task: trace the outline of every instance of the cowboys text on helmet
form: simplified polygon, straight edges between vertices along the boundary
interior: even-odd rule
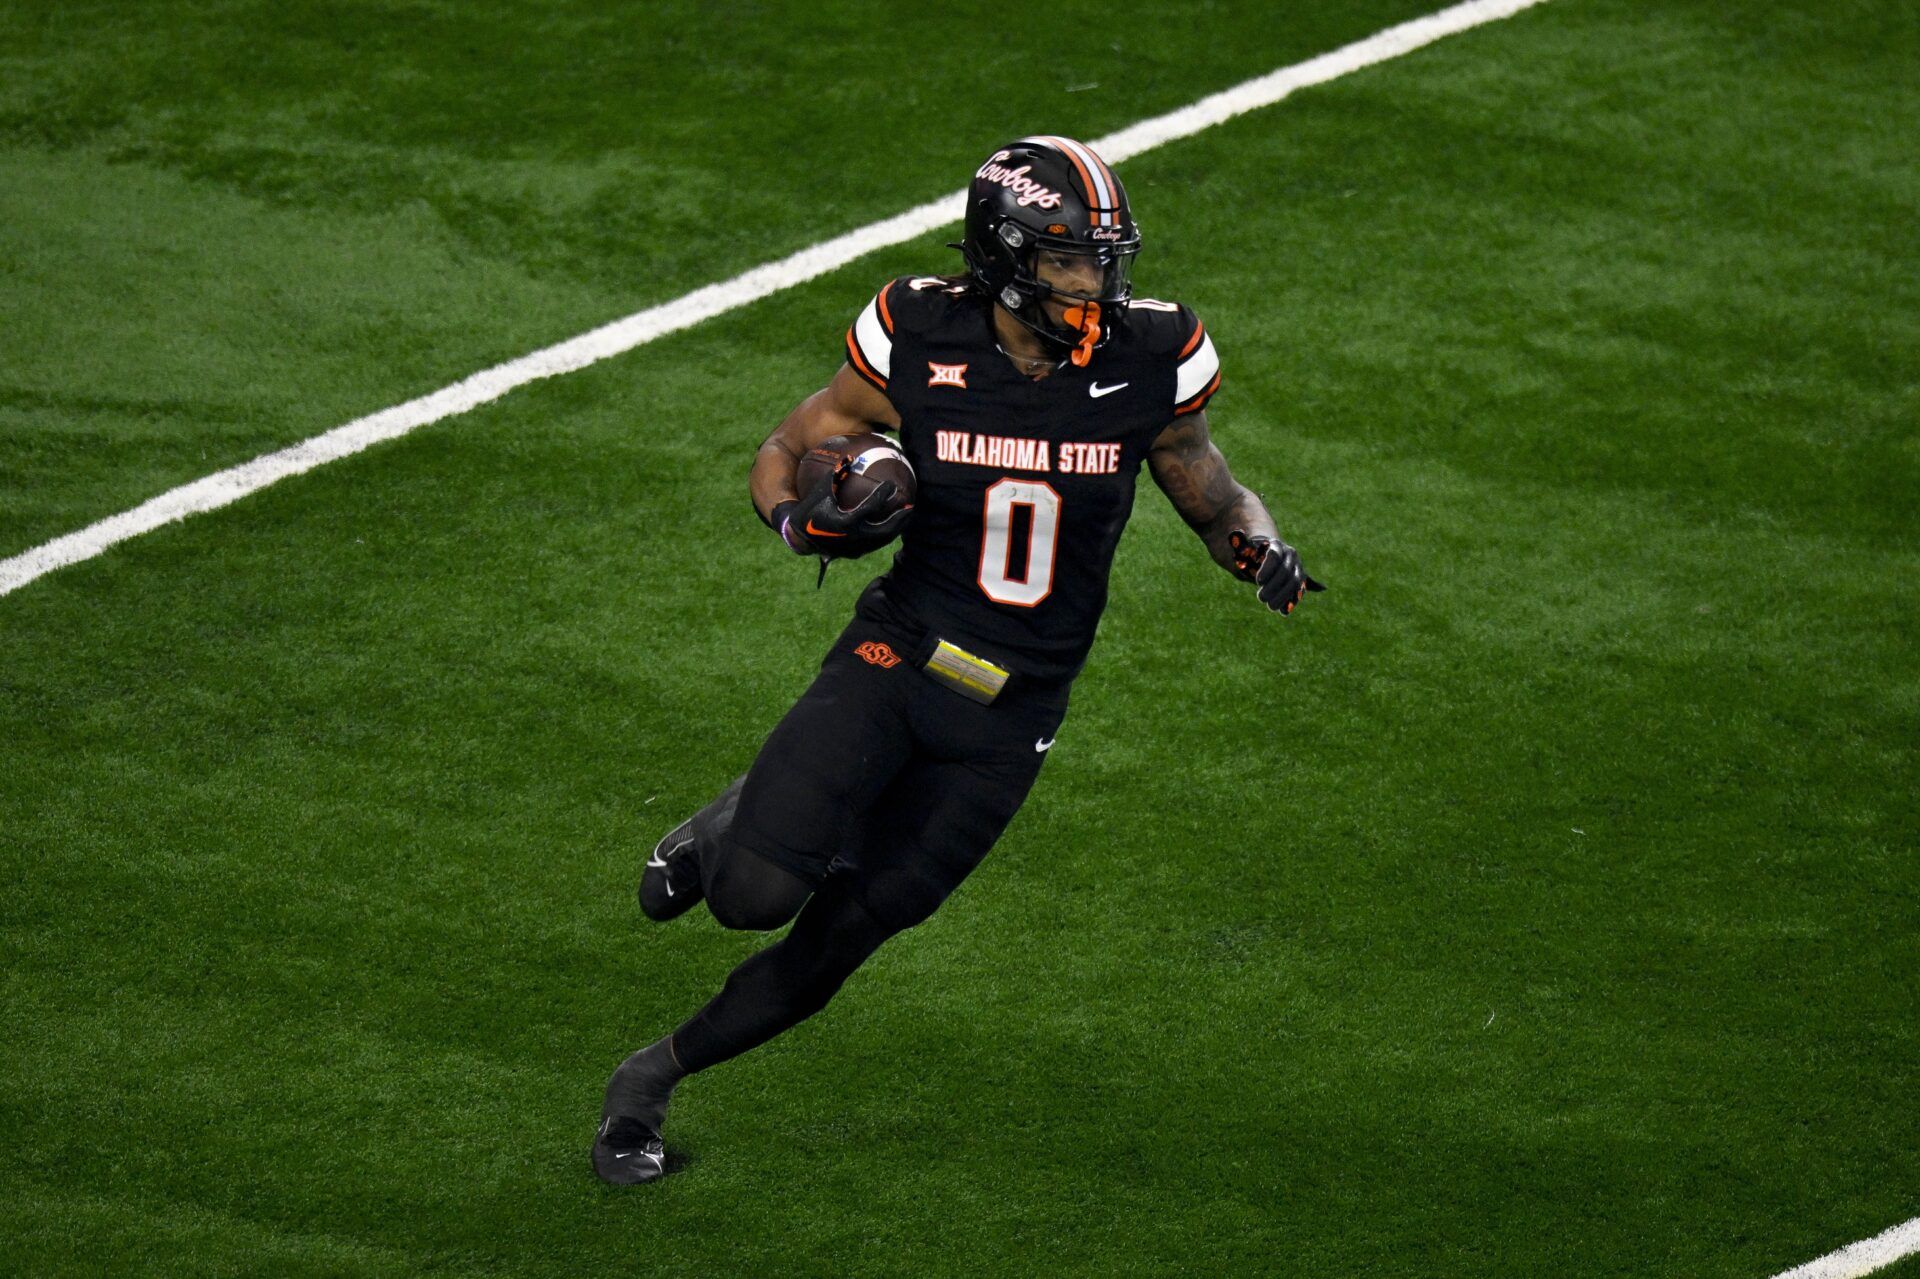
[[[998,152],[976,172],[976,177],[1006,188],[1016,195],[1016,203],[1023,207],[1035,205],[1043,209],[1054,209],[1060,205],[1062,198],[1060,193],[1026,176],[1032,165],[1009,168],[998,162],[1009,158],[1009,152],[1003,150]]]

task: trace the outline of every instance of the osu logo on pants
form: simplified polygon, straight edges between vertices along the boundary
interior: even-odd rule
[[[866,641],[856,647],[855,654],[869,663],[885,668],[891,668],[899,664],[902,659],[884,642]]]

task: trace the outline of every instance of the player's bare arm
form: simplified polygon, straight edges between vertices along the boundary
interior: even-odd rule
[[[812,449],[834,436],[898,429],[901,418],[888,398],[843,364],[827,386],[798,404],[760,446],[750,475],[750,488],[756,511],[770,523],[775,506],[800,497],[795,484],[799,461]]]
[[[859,557],[892,541],[910,516],[912,507],[896,504],[893,485],[882,485],[852,509],[842,509],[833,497],[834,479],[828,475],[804,494],[798,481],[800,462],[812,451],[836,437],[866,435],[900,426],[899,414],[886,396],[842,365],[828,385],[799,404],[760,446],[750,476],[750,491],[759,516],[797,553],[830,557]]]
[[[1324,588],[1298,568],[1298,554],[1280,538],[1275,522],[1260,497],[1234,479],[1224,455],[1212,441],[1205,410],[1177,418],[1159,437],[1146,456],[1152,475],[1186,523],[1202,538],[1214,560],[1229,572],[1258,584],[1261,600],[1276,610],[1288,614],[1306,591]]]
[[[1223,455],[1211,439],[1205,410],[1177,418],[1161,435],[1147,456],[1151,474],[1183,519],[1202,538],[1215,561],[1230,572],[1238,572],[1228,535],[1238,528],[1251,537],[1264,536],[1275,542],[1280,541],[1274,520],[1258,496],[1235,480]]]

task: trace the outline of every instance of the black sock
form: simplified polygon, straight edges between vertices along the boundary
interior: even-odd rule
[[[676,1058],[670,1035],[629,1056],[614,1073],[607,1087],[602,1118],[631,1118],[639,1120],[656,1133],[660,1132],[673,1089],[687,1073]]]

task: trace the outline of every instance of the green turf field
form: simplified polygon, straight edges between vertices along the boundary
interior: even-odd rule
[[[1136,281],[1199,310],[1223,352],[1215,437],[1331,590],[1281,622],[1220,571],[1145,481],[1098,644],[1040,786],[993,856],[929,923],[888,944],[818,1019],[681,1087],[666,1135],[685,1167],[657,1187],[607,1190],[585,1160],[607,1070],[695,1009],[764,937],[639,916],[631,887],[652,841],[742,769],[836,632],[866,574],[838,569],[823,590],[750,516],[744,474],[758,440],[836,366],[843,327],[880,281],[957,262],[938,235],[153,534],[0,598],[0,1270],[25,1274],[1219,1274],[1760,1279],[1920,1214],[1920,167],[1920,19],[1904,0],[1557,0],[1139,157],[1121,168],[1148,240]],[[995,142],[1038,130],[1092,137],[1438,7],[1440,0],[1110,7],[803,5],[103,4],[0,7],[0,559],[214,471],[956,188]]]

